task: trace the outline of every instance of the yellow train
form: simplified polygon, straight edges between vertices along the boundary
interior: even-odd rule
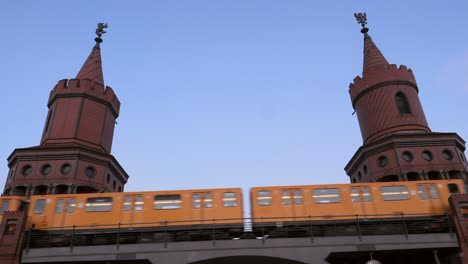
[[[234,188],[140,192],[73,194],[31,196],[27,202],[24,197],[5,196],[0,198],[1,212],[25,208],[24,204],[29,203],[28,214],[28,229],[33,230],[33,234],[52,234],[52,238],[75,236],[75,241],[81,233],[83,240],[89,240],[89,234],[93,234],[94,238],[99,235],[118,234],[120,242],[131,242],[142,238],[153,241],[163,236],[163,240],[228,239],[248,234],[256,236],[280,236],[283,232],[292,230],[301,235],[310,235],[327,230],[329,225],[346,227],[357,221],[364,228],[366,224],[387,221],[387,228],[394,221],[399,221],[403,218],[437,222],[440,216],[449,212],[448,198],[451,194],[464,192],[463,180],[438,180],[434,181],[416,181],[290,186],[253,187],[250,191],[250,219],[245,220],[241,188]]]

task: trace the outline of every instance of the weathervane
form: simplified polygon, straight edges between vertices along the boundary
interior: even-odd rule
[[[354,13],[354,15],[358,23],[361,24],[362,28],[361,32],[365,34],[368,32],[368,28],[366,28],[367,20],[367,19],[365,11],[364,13]]]
[[[96,33],[95,33],[98,37],[95,38],[95,40],[97,43],[101,43],[103,40],[101,38],[102,34],[106,33],[105,28],[109,28],[108,27],[107,23],[98,23],[97,26]]]

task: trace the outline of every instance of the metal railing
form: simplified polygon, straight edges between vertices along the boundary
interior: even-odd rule
[[[453,236],[453,224],[450,215],[408,214],[399,213],[388,215],[341,215],[290,217],[276,217],[216,219],[189,221],[174,221],[131,223],[118,223],[106,225],[72,226],[27,230],[25,245],[26,254],[29,248],[52,247],[69,247],[71,251],[78,246],[101,245],[114,245],[118,248],[123,244],[150,243],[163,243],[166,248],[169,243],[184,241],[212,241],[213,245],[219,240],[259,239],[264,243],[266,239],[294,237],[308,237],[313,244],[316,237],[345,236],[357,236],[361,241],[363,236],[382,235],[403,235],[408,239],[409,234],[440,233],[448,233]],[[251,223],[249,231],[245,231],[245,222]]]

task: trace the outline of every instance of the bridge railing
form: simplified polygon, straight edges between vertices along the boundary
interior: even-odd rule
[[[118,223],[106,225],[87,225],[45,228],[27,230],[25,245],[26,253],[29,248],[50,247],[70,247],[71,251],[75,246],[100,245],[114,245],[118,247],[122,244],[149,243],[164,243],[165,247],[169,243],[184,241],[212,241],[214,246],[218,240],[259,239],[263,242],[268,239],[291,237],[308,237],[312,243],[316,237],[345,236],[355,236],[362,240],[362,236],[383,235],[404,235],[407,239],[410,234],[435,233],[449,233],[453,236],[453,224],[449,214],[440,215],[418,214],[401,214],[387,215],[338,215],[294,217],[274,217],[217,219],[186,221],[166,221],[134,223]],[[244,222],[251,222],[251,231],[245,232]]]

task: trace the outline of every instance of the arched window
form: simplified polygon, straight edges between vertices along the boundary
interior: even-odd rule
[[[405,95],[401,92],[399,92],[395,95],[395,99],[398,110],[400,114],[411,114],[411,110],[407,99]]]

